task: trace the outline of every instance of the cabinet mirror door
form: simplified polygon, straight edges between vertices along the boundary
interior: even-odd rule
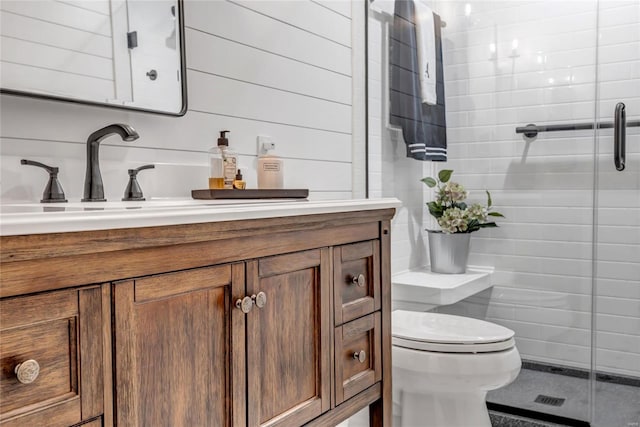
[[[2,93],[139,110],[174,115],[183,115],[186,111],[186,95],[182,0],[105,0],[81,1],[32,0],[3,0],[0,8],[2,49],[0,53],[0,86]]]

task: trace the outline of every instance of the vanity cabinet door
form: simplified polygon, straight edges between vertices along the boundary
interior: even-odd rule
[[[264,426],[287,426],[302,425],[330,409],[330,365],[331,361],[330,318],[330,257],[328,248],[323,248],[255,260],[247,263],[247,294],[256,296],[254,306],[247,315],[248,423],[249,427]]]
[[[244,355],[244,316],[241,311],[233,307],[234,301],[244,293],[244,264],[233,264],[169,273],[116,283],[113,287],[115,342],[115,380],[116,420],[118,426],[160,427],[193,426],[246,426]]]
[[[69,426],[102,414],[104,405],[103,347],[102,338],[102,290],[98,285],[90,288],[66,290],[0,300],[0,426]]]

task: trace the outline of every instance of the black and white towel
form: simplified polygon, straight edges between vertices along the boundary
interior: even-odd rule
[[[418,58],[418,44],[416,34],[416,17],[414,0],[395,0],[393,25],[390,36],[390,124],[401,128],[407,150],[407,156],[418,160],[447,161],[447,153],[444,84],[442,59],[441,20],[438,15],[433,14],[434,21],[436,70],[436,88],[437,102],[434,106],[423,102],[420,80],[421,67]]]

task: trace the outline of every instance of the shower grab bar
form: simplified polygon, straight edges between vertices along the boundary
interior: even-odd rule
[[[625,169],[626,153],[626,119],[625,104],[621,102],[616,104],[614,112],[614,163],[617,171],[622,171]]]
[[[594,128],[594,123],[578,123],[576,124],[540,125],[530,124],[522,127],[516,127],[516,133],[521,133],[530,138],[537,136],[539,132],[571,131],[578,130],[588,130]],[[601,122],[597,124],[598,129],[614,128],[614,122]],[[640,120],[626,121],[626,127],[640,127]]]

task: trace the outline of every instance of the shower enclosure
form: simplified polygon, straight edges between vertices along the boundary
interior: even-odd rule
[[[473,233],[469,265],[494,267],[493,288],[453,305],[435,309],[442,312],[481,318],[514,329],[524,368],[514,383],[487,396],[490,409],[570,425],[638,427],[640,415],[640,0],[514,1],[487,1],[423,0],[446,23],[442,35],[448,150],[447,163],[421,162],[405,158],[404,142],[388,121],[389,35],[394,19],[384,1],[376,0],[368,8],[368,89],[369,191],[371,196],[396,196],[405,202],[394,223],[392,273],[426,264],[426,229],[430,224],[424,203],[430,199],[419,179],[441,169],[455,169],[455,180],[469,189],[471,201],[484,201],[484,189],[490,190],[496,209],[506,215],[497,228]]]

